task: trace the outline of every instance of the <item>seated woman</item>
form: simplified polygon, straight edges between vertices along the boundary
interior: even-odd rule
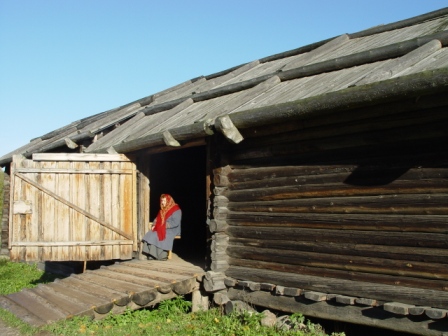
[[[169,250],[172,250],[174,237],[181,234],[181,219],[182,213],[180,208],[169,194],[162,194],[160,198],[160,210],[156,218],[150,231],[147,232],[143,238],[143,247],[142,252],[147,255],[147,260],[167,260]]]

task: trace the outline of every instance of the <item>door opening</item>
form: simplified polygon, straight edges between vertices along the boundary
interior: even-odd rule
[[[207,245],[206,206],[206,146],[201,146],[161,153],[151,155],[150,164],[150,220],[153,221],[159,210],[159,199],[161,194],[170,194],[179,205],[182,211],[181,234],[181,240],[174,240],[173,252],[183,259],[189,261],[195,261],[199,262],[201,267],[205,264]]]

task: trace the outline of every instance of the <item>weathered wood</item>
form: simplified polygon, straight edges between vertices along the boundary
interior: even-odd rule
[[[238,247],[243,246],[263,248],[269,248],[285,250],[290,250],[344,255],[383,258],[387,259],[417,261],[429,263],[446,263],[448,252],[446,249],[425,248],[421,247],[393,246],[366,244],[356,244],[343,241],[334,243],[324,242],[302,241],[296,241],[290,240],[284,241],[264,239],[232,238],[231,245]]]
[[[28,217],[13,217],[12,223],[18,227],[16,233],[11,239],[11,259],[16,260],[39,261],[98,260],[122,259],[130,258],[132,251],[136,245],[136,234],[133,227],[135,220],[135,196],[132,192],[135,179],[135,165],[122,155],[111,156],[112,161],[104,162],[108,156],[91,156],[95,161],[85,162],[89,155],[60,155],[51,154],[38,157],[38,161],[26,160],[17,161],[14,166],[23,170],[14,174],[18,190],[13,194],[14,200],[31,200],[32,210]],[[120,234],[124,234],[129,242],[124,244]],[[122,205],[112,207],[112,203]],[[126,174],[118,174],[126,170]],[[93,173],[100,170],[100,174]],[[53,218],[60,218],[56,222]]]
[[[148,304],[149,302],[153,301],[157,298],[158,294],[158,293],[157,289],[150,289],[145,291],[137,293],[134,293],[132,297],[132,301],[136,303],[136,304],[140,306],[144,306]]]
[[[372,214],[379,215],[383,214],[424,215],[448,215],[448,209],[444,206],[448,201],[448,195],[442,194],[422,194],[416,195],[400,195],[378,196],[362,196],[354,198],[350,197],[332,197],[267,201],[239,202],[233,202],[227,205],[230,211],[241,212],[248,212],[253,213],[258,212],[262,215],[265,213],[301,213],[305,214],[312,213],[327,214],[325,213],[338,214]]]
[[[78,278],[72,276],[59,281],[63,282],[63,286],[72,288],[75,290],[83,292],[97,297],[99,302],[103,302],[103,299],[106,303],[105,304],[111,303],[120,306],[126,306],[132,300],[129,294],[114,290],[98,284],[87,281],[82,280],[82,277]]]
[[[101,296],[95,295],[90,294],[82,291],[72,289],[71,287],[67,286],[61,282],[55,282],[47,285],[47,287],[57,292],[64,294],[68,302],[71,302],[72,297],[75,300],[81,301],[84,306],[89,306],[93,307],[94,311],[100,314],[105,314],[110,312],[114,305],[114,303],[107,299],[103,299]]]
[[[356,298],[355,300],[356,304],[357,304],[365,306],[371,306],[373,307],[378,305],[378,304],[377,300],[365,298]]]
[[[409,308],[414,306],[397,302],[388,302],[383,305],[384,310],[395,314],[402,315],[408,315],[409,313]]]
[[[51,153],[34,153],[32,157],[34,161],[84,161],[88,162],[101,161],[118,161],[122,162],[125,161],[129,162],[130,160],[126,155],[122,154],[110,155],[112,154],[91,154],[85,153],[81,154],[59,153],[55,154]]]
[[[227,115],[228,116],[222,116],[217,118],[215,122],[215,126],[217,130],[218,130],[230,141],[234,144],[237,144],[241,142],[244,138],[232,122],[231,118]]]
[[[356,298],[354,297],[339,295],[338,294],[335,298],[336,302],[347,305],[354,305],[356,301]]]
[[[447,316],[447,310],[440,309],[434,308],[429,308],[425,310],[425,312],[426,316],[430,317],[432,319],[436,320],[441,319]]]
[[[409,307],[409,309],[408,310],[410,315],[417,315],[415,316],[421,315],[425,313],[426,309],[428,309],[431,307],[419,306],[415,306],[413,307]]]
[[[446,71],[441,71],[439,69],[421,72],[416,74],[383,81],[358,88],[356,87],[323,94],[293,102],[264,107],[251,110],[251,113],[240,112],[232,114],[232,121],[237,128],[245,128],[274,123],[286,122],[294,119],[307,117],[311,115],[316,116],[326,115],[329,111],[333,112],[362,106],[373,105],[384,102],[384,96],[388,97],[387,101],[390,102],[406,96],[421,96],[429,93],[428,89],[430,86],[433,94],[442,91],[446,86],[447,80]]]
[[[224,292],[217,292],[213,294],[213,302],[216,304],[221,306],[226,304],[230,300],[227,295],[227,291],[222,291]]]
[[[215,292],[226,288],[224,281],[225,277],[224,273],[213,271],[209,271],[205,273],[205,276],[203,280],[204,289],[208,292]]]
[[[280,230],[274,227],[242,227],[230,226],[227,232],[230,236],[238,238],[251,238],[260,239],[263,237],[268,237],[273,240],[291,240],[314,241],[317,236],[320,242],[340,242],[349,239],[352,243],[379,245],[391,246],[395,245],[402,246],[407,246],[435,248],[444,248],[448,247],[448,239],[445,234],[402,232],[361,231],[349,230],[322,230],[305,228],[298,230],[295,228],[285,227]]]
[[[209,299],[208,295],[201,290],[197,289],[192,292],[192,312],[205,311],[209,309]],[[215,292],[214,299],[217,294]],[[216,300],[215,303],[217,303]]]
[[[317,302],[324,301],[328,300],[327,299],[327,294],[325,293],[310,291],[305,291],[304,293],[304,297],[309,300]]]
[[[446,291],[447,285],[446,281],[412,278],[401,276],[392,276],[381,274],[376,274],[357,272],[346,270],[341,270],[302,266],[303,265],[284,264],[280,264],[276,262],[269,262],[256,260],[242,259],[236,259],[232,258],[228,260],[232,265],[237,266],[247,267],[260,270],[269,270],[307,275],[356,281],[376,283],[380,285],[382,284],[401,287],[401,286],[435,290]]]
[[[328,301],[313,302],[312,304],[303,296],[295,297],[277,296],[270,293],[261,291],[251,292],[230,288],[229,295],[230,300],[243,300],[250,304],[269,308],[290,313],[300,312],[306,316],[361,325],[373,326],[380,328],[415,334],[431,336],[441,336],[441,330],[448,330],[448,321],[444,319],[438,321],[437,328],[435,329],[434,321],[429,319],[410,320],[406,317],[393,314],[386,311],[380,307],[349,305],[342,307],[335,305]]]
[[[387,195],[418,193],[448,193],[448,179],[433,179],[431,180],[426,180],[424,184],[420,181],[403,181],[399,180],[393,181],[386,186],[382,185],[363,186],[337,183],[333,184],[312,185],[300,184],[294,186],[290,186],[254,189],[246,190],[230,191],[224,194],[232,202],[267,201],[307,198],[314,197],[342,197],[340,196],[350,197],[375,196],[380,194]]]
[[[241,280],[242,281],[238,281],[237,286],[243,288],[250,289],[248,290],[255,291],[260,290],[260,284],[256,282]]]
[[[38,327],[45,325],[46,321],[31,313],[25,308],[4,296],[0,296],[0,307],[12,313],[20,319],[26,323],[30,324],[31,326]]]
[[[255,312],[255,309],[253,308],[245,302],[240,300],[236,300],[234,301],[228,301],[225,305],[225,314],[228,315],[232,313],[254,312]]]
[[[258,282],[264,281],[284,286],[304,289],[305,291],[320,292],[343,295],[361,297],[366,297],[381,301],[394,301],[412,305],[426,305],[437,308],[448,309],[448,293],[445,291],[440,291],[407,287],[400,287],[398,291],[396,286],[384,285],[370,282],[354,281],[332,278],[326,278],[319,276],[313,276],[301,274],[256,269],[245,267],[239,267],[231,265],[225,275],[239,279],[243,279]]]
[[[164,141],[167,146],[176,147],[180,147],[181,145],[172,135],[168,130],[164,132],[163,133],[163,137]]]
[[[297,228],[328,229],[368,231],[390,231],[405,232],[446,233],[447,228],[445,220],[447,216],[435,215],[426,216],[424,215],[415,215],[411,216],[401,215],[387,215],[383,214],[379,215],[367,214],[320,214],[270,213],[239,213],[228,211],[226,213],[226,223],[231,226],[247,226],[249,227],[262,226],[274,228],[282,227],[289,228]],[[237,228],[241,230],[251,230],[255,228]]]
[[[379,258],[365,257],[361,257],[350,255],[323,254],[319,253],[277,249],[235,246],[229,245],[226,252],[230,257],[238,259],[249,259],[276,262],[283,264],[291,264],[302,265],[312,267],[320,267],[330,269],[341,269],[362,272],[418,277],[436,280],[448,280],[448,264],[428,263],[404,260],[392,260]]]
[[[172,286],[174,292],[179,295],[184,295],[189,293],[192,292],[195,287],[196,283],[196,279],[192,277],[192,278],[187,279],[175,282]]]

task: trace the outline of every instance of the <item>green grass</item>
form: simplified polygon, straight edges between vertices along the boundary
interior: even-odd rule
[[[301,314],[293,314],[290,319],[294,325],[302,325],[303,329],[293,331],[281,330],[261,326],[260,321],[262,317],[261,313],[250,314],[246,312],[229,315],[224,315],[220,308],[213,308],[207,311],[190,313],[191,303],[180,296],[171,300],[163,301],[153,309],[143,309],[134,311],[126,310],[122,315],[110,314],[102,320],[90,320],[85,317],[76,317],[39,328],[33,328],[23,322],[7,311],[0,309],[0,318],[7,324],[17,329],[24,335],[94,335],[98,336],[119,335],[199,335],[272,336],[276,335],[283,336],[295,335],[310,336],[322,336],[326,334],[319,325],[307,322]],[[36,266],[22,263],[15,263],[2,259],[0,263],[0,294],[6,294],[18,291],[23,288],[33,287],[40,283],[52,281],[54,277],[39,270]]]

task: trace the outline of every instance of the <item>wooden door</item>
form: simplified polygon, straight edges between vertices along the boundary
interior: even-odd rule
[[[136,222],[136,167],[126,156],[119,154],[34,154],[31,161],[20,156],[15,156],[11,165],[11,200],[9,245],[11,261],[76,261],[126,259],[131,259],[133,251],[137,251]]]

